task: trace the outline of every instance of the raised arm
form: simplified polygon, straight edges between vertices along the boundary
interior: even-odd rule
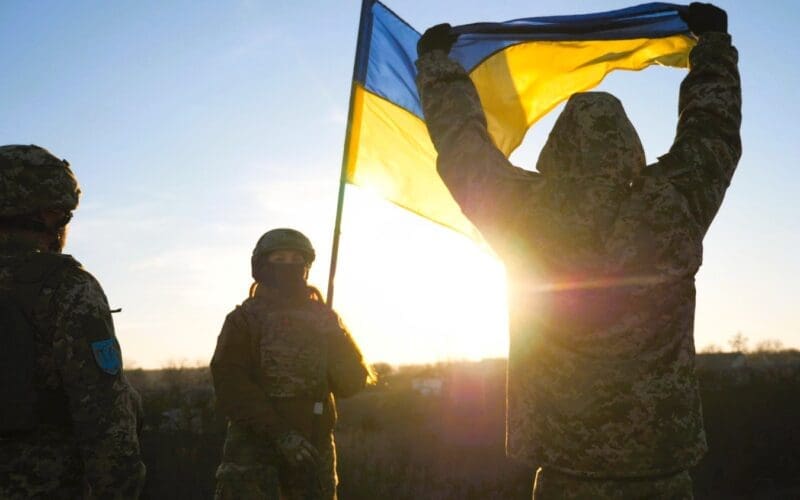
[[[493,142],[488,132],[485,115],[476,89],[463,67],[447,57],[454,38],[447,40],[444,25],[431,28],[421,40],[418,47],[419,57],[416,63],[418,71],[417,84],[429,133],[438,154],[437,165],[439,174],[463,212],[481,232],[490,243],[502,242],[513,228],[521,211],[521,204],[530,203],[543,183],[538,174],[513,166]]]
[[[703,233],[707,230],[719,208],[741,155],[740,125],[741,121],[741,86],[737,65],[738,51],[732,46],[724,11],[705,4],[692,4],[684,17],[693,31],[700,37],[690,56],[690,71],[681,85],[679,103],[679,118],[676,138],[669,152],[660,158],[658,167],[670,180],[673,186],[687,199],[691,212]]]

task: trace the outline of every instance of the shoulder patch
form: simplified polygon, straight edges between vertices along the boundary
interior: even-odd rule
[[[96,362],[102,371],[110,375],[114,375],[118,374],[122,366],[121,352],[115,338],[110,338],[104,340],[96,341],[91,343],[92,351]]]

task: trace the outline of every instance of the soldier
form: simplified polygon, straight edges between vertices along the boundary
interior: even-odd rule
[[[419,40],[418,85],[428,129],[438,153],[438,172],[461,208],[505,262],[508,271],[511,325],[507,396],[507,451],[537,468],[534,498],[692,498],[689,470],[707,451],[694,363],[693,320],[695,301],[694,277],[701,263],[702,240],[720,205],[740,157],[741,101],[736,49],[731,45],[725,12],[711,5],[694,3],[681,14],[698,40],[690,55],[690,71],[681,84],[677,136],[669,152],[649,167],[637,134],[616,97],[597,92],[575,94],[569,99],[540,154],[536,173],[514,167],[491,141],[477,91],[461,66],[447,57],[455,38],[446,24],[432,28]]]
[[[123,376],[121,355],[106,297],[97,281],[70,256],[62,254],[67,225],[78,202],[80,190],[68,163],[37,146],[0,146],[0,332],[0,392],[0,499],[138,498],[146,471],[141,459],[137,431],[141,400]]]
[[[290,229],[273,229],[259,239],[252,254],[251,267],[255,283],[251,286],[249,298],[228,315],[224,323],[211,364],[218,405],[229,421],[222,462],[217,471],[216,499],[335,499],[337,482],[333,429],[336,419],[335,397],[348,397],[363,389],[371,373],[355,343],[334,311],[324,304],[318,291],[305,283],[316,254],[309,240],[300,232]]]

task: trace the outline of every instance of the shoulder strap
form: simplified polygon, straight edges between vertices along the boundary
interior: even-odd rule
[[[56,285],[62,271],[68,268],[77,268],[81,266],[72,256],[53,253],[34,253],[27,257],[14,273],[14,281],[15,289],[14,298],[16,303],[21,307],[28,319],[38,300],[42,290],[48,285]]]

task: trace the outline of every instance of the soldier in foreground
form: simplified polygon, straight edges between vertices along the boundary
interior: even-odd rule
[[[80,189],[67,163],[37,146],[0,146],[0,350],[0,499],[138,498],[146,471],[140,457],[137,429],[141,400],[123,377],[120,348],[116,338],[107,300],[98,282],[71,257],[61,253],[65,243],[66,227],[78,202]]]
[[[438,153],[438,172],[461,208],[505,262],[508,271],[511,332],[508,372],[507,449],[510,455],[537,467],[534,498],[692,498],[689,470],[707,451],[694,360],[693,321],[695,302],[694,277],[701,263],[703,237],[719,208],[740,156],[741,101],[736,49],[731,45],[725,12],[709,4],[693,4],[681,14],[698,41],[690,56],[690,71],[681,84],[677,136],[669,152],[647,167],[642,146],[618,99],[604,92],[577,93],[569,99],[540,154],[536,173],[514,167],[492,142],[478,95],[463,67],[447,57],[455,38],[446,24],[432,28],[419,40],[418,85],[428,129]]]
[[[226,317],[211,364],[214,385],[220,410],[229,420],[222,462],[217,471],[216,499],[220,500],[247,499],[335,499],[337,482],[333,429],[336,419],[335,397],[348,397],[363,389],[370,373],[357,346],[335,313],[322,301],[321,294],[306,282],[315,253],[310,241],[300,232],[290,229],[275,229],[264,234],[256,244],[251,261],[254,283],[246,300]]]

